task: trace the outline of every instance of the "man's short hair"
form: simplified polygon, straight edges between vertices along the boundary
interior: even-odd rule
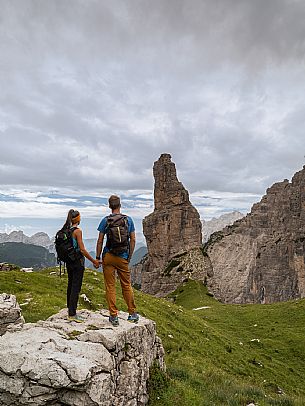
[[[110,209],[114,210],[115,209],[119,208],[121,206],[120,197],[115,195],[111,195],[108,200]]]

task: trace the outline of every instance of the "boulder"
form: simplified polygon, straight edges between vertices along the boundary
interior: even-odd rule
[[[24,320],[21,314],[21,310],[15,296],[4,293],[0,295],[0,335],[3,335],[12,325],[19,326],[23,324]]]
[[[79,312],[85,319],[84,323],[69,322],[65,309],[45,321],[25,324],[22,329],[12,329],[0,338],[0,405],[40,405],[107,406],[144,405],[148,402],[147,382],[150,368],[155,362],[165,371],[164,352],[160,339],[156,336],[156,327],[154,322],[142,317],[137,325],[127,322],[127,313],[119,312],[120,327],[113,327],[108,320],[108,311],[94,312],[83,310]]]

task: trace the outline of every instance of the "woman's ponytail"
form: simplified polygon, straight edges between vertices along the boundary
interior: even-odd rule
[[[74,209],[70,209],[68,213],[66,221],[62,228],[63,229],[67,229],[71,227],[72,223],[72,218],[77,216],[74,215],[75,211],[76,212]]]

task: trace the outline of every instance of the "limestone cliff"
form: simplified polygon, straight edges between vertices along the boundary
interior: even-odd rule
[[[202,258],[202,227],[198,211],[190,203],[188,191],[184,187],[177,177],[175,165],[172,161],[170,154],[162,154],[154,164],[153,173],[155,181],[154,190],[154,212],[143,219],[143,231],[147,242],[148,256],[136,267],[136,274],[141,276],[141,289],[146,292],[160,296],[164,296],[174,290],[188,277],[193,277],[201,280],[205,280],[206,272],[201,263],[197,266],[198,258]],[[193,254],[188,254],[191,249]]]
[[[211,273],[212,277],[208,279],[208,286],[219,300],[229,303],[267,303],[305,297],[305,268],[304,264],[305,236],[305,165],[304,168],[293,176],[291,183],[287,180],[275,184],[267,190],[266,194],[259,203],[254,204],[249,214],[244,218],[227,227],[220,232],[213,234],[205,247],[205,252],[211,262],[212,269]]]

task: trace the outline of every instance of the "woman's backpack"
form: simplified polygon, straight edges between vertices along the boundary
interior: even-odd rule
[[[73,232],[77,227],[67,228],[59,230],[56,234],[55,239],[55,247],[57,255],[57,261],[60,266],[60,277],[61,275],[61,264],[64,263],[76,261],[79,257],[78,253],[75,249],[73,244],[73,240],[72,236]]]

